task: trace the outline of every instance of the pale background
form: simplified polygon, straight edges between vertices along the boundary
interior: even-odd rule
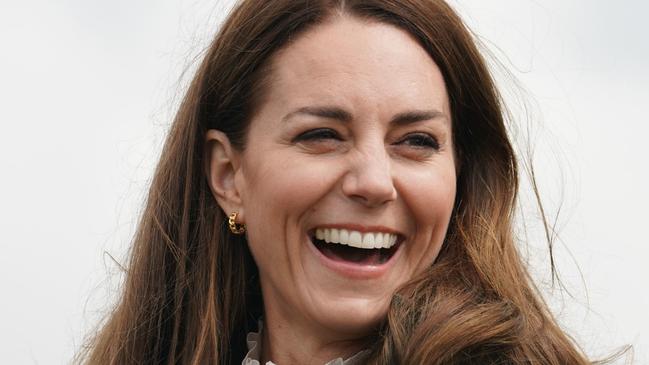
[[[201,0],[111,1],[85,0],[0,0],[0,251],[0,364],[67,364],[114,297],[120,280],[119,270],[105,252],[123,261],[150,177],[175,108],[202,48],[206,46],[230,2]],[[561,238],[556,248],[560,272],[572,296],[549,288],[547,258],[532,205],[523,203],[530,242],[524,249],[559,319],[590,355],[603,355],[626,343],[635,345],[635,364],[649,364],[649,279],[648,188],[649,107],[649,48],[647,19],[649,2],[589,0],[457,0],[452,2],[506,70],[519,80],[520,87],[497,66],[497,72],[518,127],[513,128],[523,152],[533,146],[541,190],[551,216],[561,209],[557,227]],[[529,196],[529,187],[523,186],[523,196]]]

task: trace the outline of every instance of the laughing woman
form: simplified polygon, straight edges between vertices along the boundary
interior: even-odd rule
[[[450,7],[442,0],[247,0],[236,7],[212,43],[184,99],[164,147],[133,246],[126,282],[119,302],[79,360],[89,364],[590,364],[557,324],[531,282],[512,235],[512,218],[518,183],[516,162],[506,131],[499,95],[468,30]]]

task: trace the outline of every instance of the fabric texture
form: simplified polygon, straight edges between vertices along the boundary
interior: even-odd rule
[[[248,332],[246,340],[247,340],[248,352],[242,362],[242,365],[261,365],[261,343],[263,327],[263,323],[260,319],[259,324],[259,332]],[[369,350],[364,350],[347,359],[337,358],[326,363],[325,365],[361,365],[369,354]],[[263,365],[278,365],[270,361],[269,360]]]

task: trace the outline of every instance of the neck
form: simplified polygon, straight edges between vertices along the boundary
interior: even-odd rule
[[[268,360],[278,364],[306,364],[321,365],[337,358],[347,359],[364,349],[366,345],[366,339],[335,339],[331,335],[327,335],[326,330],[318,331],[291,323],[286,323],[273,318],[272,314],[267,313],[262,334],[262,344],[261,363],[265,364]]]

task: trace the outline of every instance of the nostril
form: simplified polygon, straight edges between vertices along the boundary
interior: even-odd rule
[[[345,195],[356,201],[372,206],[381,205],[387,202],[395,200],[397,196],[397,192],[391,177],[380,179],[364,178],[360,178],[357,176],[348,176],[343,183],[343,191]]]
[[[396,199],[397,194],[391,169],[391,163],[390,158],[385,151],[380,151],[376,148],[372,147],[371,152],[369,148],[363,152],[359,151],[354,156],[343,179],[342,188],[344,194],[354,200],[366,205],[372,206],[381,205],[389,201]]]

